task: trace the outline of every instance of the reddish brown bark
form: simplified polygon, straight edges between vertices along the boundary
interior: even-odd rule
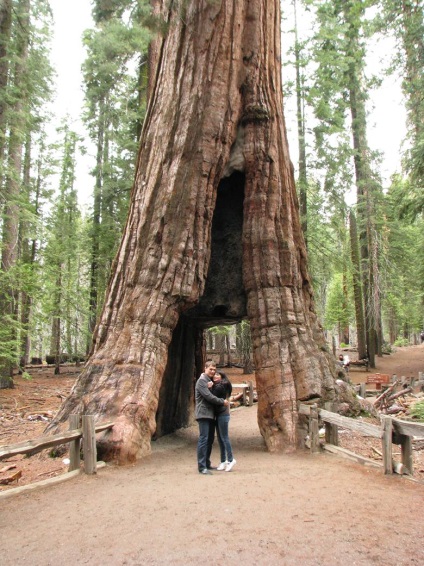
[[[63,422],[71,412],[82,411],[116,423],[112,433],[105,433],[99,444],[104,457],[126,461],[148,454],[157,419],[162,433],[190,420],[192,412],[187,403],[169,416],[162,407],[192,397],[192,385],[202,362],[202,329],[218,322],[235,322],[246,316],[250,319],[259,404],[258,417],[260,430],[270,450],[293,450],[297,443],[297,399],[334,397],[333,364],[327,356],[323,336],[315,314],[282,111],[279,2],[267,0],[222,2],[187,1],[183,13],[172,11],[165,15],[170,24],[159,51],[156,77],[144,126],[129,216],[108,289],[104,309],[95,333],[91,358],[53,425]]]

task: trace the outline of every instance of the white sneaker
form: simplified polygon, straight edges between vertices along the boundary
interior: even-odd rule
[[[227,464],[226,468],[225,469],[226,472],[230,472],[236,463],[236,461],[233,457],[233,460]]]
[[[228,464],[228,463],[226,460],[225,462],[221,462],[217,468],[217,471],[224,471],[226,468]]]

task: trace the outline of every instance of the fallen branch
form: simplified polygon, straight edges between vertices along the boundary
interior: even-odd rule
[[[16,465],[10,465],[8,466],[4,466],[4,467],[0,469],[0,473],[3,473],[10,470],[11,469],[17,468],[16,467]]]
[[[52,474],[54,473],[63,471],[63,468],[57,468],[57,469],[44,472],[38,474],[37,477],[40,477],[46,475]]]
[[[374,405],[377,408],[382,405],[383,401],[391,394],[395,387],[399,384],[399,380],[396,380],[393,384],[386,389],[381,395],[376,398]]]
[[[383,456],[382,452],[381,452],[375,448],[373,447],[371,447],[373,452],[375,452],[381,459]]]
[[[233,402],[237,401],[243,398],[243,392],[239,393],[230,397],[230,401]]]
[[[14,481],[18,481],[22,476],[22,472],[23,471],[19,470],[7,478],[0,479],[0,485],[7,485],[13,482]]]
[[[407,387],[409,388],[406,388],[401,391],[390,396],[388,399],[390,401],[397,399],[397,398],[407,394],[408,393],[412,392],[412,388],[411,387]]]

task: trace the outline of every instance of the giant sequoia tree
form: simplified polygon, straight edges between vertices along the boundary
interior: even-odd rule
[[[128,219],[111,276],[104,307],[94,335],[91,357],[50,429],[60,426],[72,412],[81,412],[116,421],[112,431],[101,436],[98,446],[102,457],[126,462],[149,453],[151,435],[166,433],[189,422],[192,417],[193,383],[203,364],[203,328],[250,319],[259,402],[258,413],[259,428],[270,450],[292,450],[297,444],[297,399],[334,398],[333,363],[327,355],[323,336],[315,312],[282,111],[279,0],[190,0],[170,3],[164,0],[156,5],[167,27],[154,56],[152,88],[143,131]]]

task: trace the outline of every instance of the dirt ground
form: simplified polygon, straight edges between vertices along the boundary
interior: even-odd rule
[[[231,473],[215,472],[210,477],[197,474],[196,457],[197,427],[190,427],[152,443],[152,456],[132,466],[102,468],[95,477],[83,475],[61,484],[0,501],[0,527],[2,535],[2,564],[65,565],[79,563],[93,565],[193,565],[201,562],[213,565],[229,560],[261,565],[343,565],[350,562],[357,565],[418,565],[424,563],[424,531],[423,522],[424,485],[399,476],[384,476],[381,471],[343,460],[330,454],[311,455],[307,450],[290,455],[269,455],[258,431],[255,406],[232,410],[230,429],[237,464]],[[49,419],[73,384],[78,368],[68,367],[61,376],[52,376],[45,368],[32,371],[33,379],[27,382],[17,377],[15,390],[0,391],[0,444],[8,444],[40,436],[47,422],[35,419],[42,417]],[[23,470],[19,486],[66,472],[65,455],[54,459],[43,453],[30,458],[16,457],[0,462],[0,468],[15,466],[4,475]],[[400,349],[378,361],[377,372],[416,377],[424,368],[424,345]],[[370,452],[366,439],[348,439],[349,434],[342,434],[343,446]],[[423,450],[413,451],[417,480],[424,474]],[[351,380],[358,384],[366,379],[366,372],[350,372]],[[233,380],[239,381],[243,378],[236,370]],[[1,488],[8,491],[15,483]]]

